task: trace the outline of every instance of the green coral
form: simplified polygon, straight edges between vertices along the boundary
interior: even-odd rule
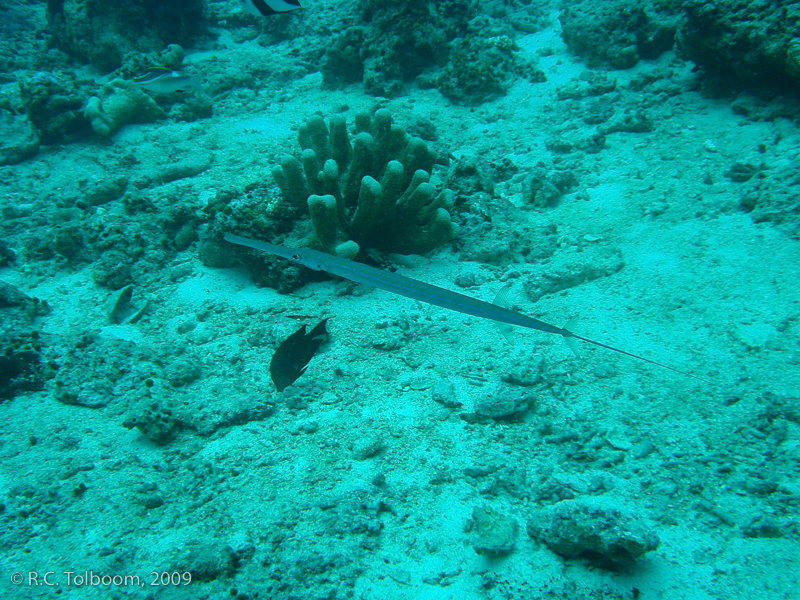
[[[308,119],[299,131],[299,141],[303,151],[299,157],[285,156],[272,172],[285,200],[310,215],[317,244],[330,253],[351,259],[365,246],[390,252],[409,253],[425,253],[452,239],[458,231],[449,213],[453,205],[453,193],[446,189],[438,193],[429,180],[436,156],[421,139],[410,136],[402,127],[394,125],[389,110],[381,109],[374,113],[360,112],[355,116],[355,137],[351,140],[344,115],[334,115],[327,121],[316,115]]]

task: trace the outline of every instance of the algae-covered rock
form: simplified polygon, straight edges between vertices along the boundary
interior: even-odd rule
[[[531,78],[541,78],[544,74],[516,60],[511,45],[503,52],[498,52],[494,42],[503,38],[513,39],[516,30],[530,33],[539,30],[548,20],[548,8],[544,2],[486,2],[478,4],[470,0],[449,0],[438,2],[423,0],[359,0],[354,6],[353,14],[344,21],[353,23],[328,45],[321,69],[325,87],[336,87],[362,81],[365,92],[376,96],[393,97],[401,94],[408,83],[417,79],[417,84],[438,87],[450,97],[462,95],[461,86],[469,87],[462,102],[479,103],[496,95],[498,83],[506,84],[519,75]],[[470,77],[478,72],[490,77],[489,82]],[[488,93],[483,89],[488,84]]]
[[[605,65],[620,69],[632,67],[641,59],[654,59],[672,48],[679,20],[676,7],[670,7],[668,3],[661,3],[652,8],[639,0],[615,0],[609,3],[601,3],[590,0],[567,3],[559,17],[562,27],[562,38],[572,52],[584,59],[592,66]]]
[[[566,169],[554,169],[550,170],[537,165],[523,181],[522,188],[522,198],[525,203],[540,208],[553,207],[561,197],[577,185],[577,178],[572,170]]]
[[[127,80],[116,79],[103,86],[100,95],[89,98],[83,115],[89,122],[96,133],[103,136],[110,136],[126,123],[142,123],[153,122],[167,116],[153,99],[132,82]]]
[[[120,67],[124,56],[132,51],[147,52],[158,52],[169,44],[189,45],[203,31],[205,10],[203,0],[129,0],[121,3],[102,0],[47,0],[46,13],[50,33],[56,46],[66,54],[87,62],[105,73]]]
[[[613,275],[623,268],[625,264],[620,249],[601,246],[593,246],[580,253],[572,255],[568,254],[559,255],[550,260],[545,267],[523,280],[523,288],[532,302],[537,302],[545,295],[557,293],[562,290],[577,286],[585,282]]]
[[[432,3],[425,0],[386,1],[380,0],[359,0],[355,27],[345,30],[329,47],[322,68],[324,82],[330,86],[353,82],[356,77],[363,79],[365,92],[381,96],[396,96],[401,92],[406,81],[410,81],[427,68],[444,63],[452,31],[465,31],[471,11],[470,0],[455,0],[444,6],[440,3]]]
[[[127,255],[120,251],[115,250],[111,250],[103,253],[92,269],[91,275],[93,280],[98,284],[116,290],[128,285],[132,280],[131,271],[132,261]]]
[[[195,176],[207,170],[213,164],[214,156],[211,152],[201,152],[194,155],[189,156],[175,163],[161,167],[155,178],[158,182],[165,183]]]
[[[0,240],[0,267],[7,266],[14,262],[16,258],[16,253],[9,247],[5,241]]]
[[[201,377],[202,372],[200,366],[197,362],[182,358],[175,361],[166,368],[166,377],[172,387],[183,387],[195,381]]]
[[[507,386],[498,385],[487,391],[481,391],[474,400],[474,415],[479,419],[507,420],[517,418],[524,414],[534,403],[534,399],[532,395]]]
[[[94,82],[87,80],[79,80],[67,72],[37,72],[30,75],[19,76],[17,80],[23,107],[30,121],[38,131],[41,144],[59,143],[90,134],[90,128],[83,115],[85,103],[90,94],[89,89]]]
[[[217,580],[226,580],[234,574],[236,569],[237,558],[230,546],[219,543],[194,540],[182,548],[180,556],[171,567],[176,572],[190,573],[193,581],[206,582]]]
[[[135,427],[148,439],[158,445],[165,445],[174,440],[184,427],[183,421],[174,414],[172,409],[154,401],[140,416],[127,419],[122,425],[129,429]]]
[[[128,185],[128,178],[123,176],[105,178],[94,183],[84,191],[82,198],[78,203],[82,206],[98,206],[109,203],[122,197]]]
[[[39,137],[27,118],[22,116],[13,116],[5,111],[0,111],[0,165],[11,165],[16,164],[36,155],[39,149]]]
[[[0,402],[12,399],[17,395],[26,392],[42,390],[45,382],[45,371],[41,354],[41,342],[37,331],[29,331],[25,333],[17,333],[10,335],[4,335],[0,344]]]
[[[530,537],[541,541],[554,552],[566,558],[587,558],[601,568],[613,569],[623,564],[632,562],[642,557],[645,553],[656,549],[660,541],[656,533],[642,520],[629,511],[616,506],[606,499],[596,498],[565,500],[547,509],[536,511],[527,523],[527,532]]]
[[[748,87],[757,94],[768,90],[787,90],[797,95],[800,91],[800,6],[795,0],[780,0],[756,2],[742,2],[735,0],[700,1],[692,0],[683,3],[684,15],[677,37],[679,53],[696,64],[704,78],[702,91],[726,93]]]
[[[454,40],[451,45],[447,63],[433,82],[423,75],[418,81],[423,87],[437,87],[443,95],[458,104],[480,104],[503,95],[517,76],[523,77],[533,82],[545,81],[545,74],[534,65],[519,60],[516,55],[517,48],[509,36],[500,36],[486,37],[474,35]]]
[[[511,552],[514,548],[517,531],[517,524],[515,520],[497,511],[488,505],[473,509],[471,524],[473,539],[473,547],[476,553],[496,556]]]

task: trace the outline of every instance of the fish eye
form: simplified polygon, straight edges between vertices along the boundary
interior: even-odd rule
[[[292,256],[292,260],[296,262],[300,262],[301,258],[299,254],[295,254]]]

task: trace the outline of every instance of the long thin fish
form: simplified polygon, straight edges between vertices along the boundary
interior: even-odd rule
[[[568,329],[572,321],[561,328],[509,309],[397,274],[307,248],[290,248],[274,245],[232,234],[225,234],[224,239],[229,242],[276,255],[316,271],[324,271],[352,281],[462,313],[503,323],[528,328],[562,336],[574,351],[574,340],[578,340],[643,361],[710,384],[706,379],[652,360],[576,334]]]

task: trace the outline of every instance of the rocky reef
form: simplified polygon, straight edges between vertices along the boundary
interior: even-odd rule
[[[457,104],[479,104],[503,94],[515,77],[525,77],[533,81],[543,80],[544,74],[534,66],[518,58],[513,42],[517,31],[528,32],[539,30],[547,20],[547,8],[541,2],[515,3],[492,1],[479,5],[469,0],[449,0],[433,3],[422,0],[396,1],[360,0],[354,13],[326,51],[321,68],[325,85],[332,88],[363,81],[364,91],[374,96],[394,97],[402,94],[406,84],[414,81],[423,87],[435,87]]]
[[[173,43],[184,45],[194,40],[204,26],[204,4],[202,0],[134,0],[124,3],[104,2],[100,0],[47,0],[47,21],[53,44],[68,55],[90,63],[103,72],[109,72],[122,66],[124,56],[131,51],[156,52]]]
[[[714,81],[718,90],[723,92],[744,89],[757,91],[761,89],[800,93],[800,4],[786,0],[747,3],[725,0],[712,2],[705,0],[692,0],[684,4],[685,16],[678,34],[678,49],[681,54],[696,63],[705,77]]]
[[[562,27],[562,38],[572,52],[587,61],[590,66],[608,66],[619,69],[632,67],[641,59],[654,59],[673,47],[679,20],[679,3],[664,1],[648,4],[635,0],[623,0],[609,4],[588,1],[567,4],[559,17]]]
[[[700,89],[709,96],[726,96],[741,90],[760,95],[789,91],[797,94],[800,89],[800,44],[797,34],[800,23],[800,8],[791,0],[779,0],[772,2],[740,2],[736,0],[659,0],[648,2],[640,0],[617,0],[609,4],[585,0],[565,6],[559,17],[562,27],[562,37],[571,52],[585,60],[589,65],[623,69],[631,67],[642,59],[653,59],[674,48],[681,58],[690,60],[697,66],[700,76]]]

